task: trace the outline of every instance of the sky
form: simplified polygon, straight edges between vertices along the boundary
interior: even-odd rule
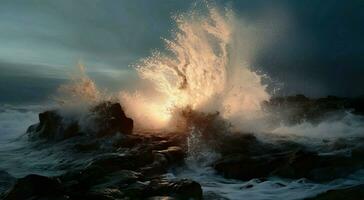
[[[21,103],[35,103],[48,100],[59,85],[65,82],[71,77],[78,62],[82,62],[87,68],[88,75],[101,87],[109,90],[132,89],[137,78],[137,74],[131,66],[150,54],[152,50],[163,48],[163,38],[168,38],[175,25],[170,16],[188,11],[196,1],[183,0],[76,0],[0,0],[0,103],[12,104]],[[221,7],[228,6],[240,17],[252,24],[262,23],[262,16],[273,10],[285,18],[287,24],[283,31],[266,46],[258,51],[252,61],[253,68],[269,75],[272,87],[281,87],[280,94],[286,95],[300,93],[315,97],[330,95],[347,96],[359,96],[364,94],[363,80],[364,74],[364,1],[358,0],[339,1],[335,0],[310,1],[292,0],[259,0],[255,1],[245,0],[218,0],[214,2]],[[277,21],[268,19],[264,23],[274,27],[279,25]]]

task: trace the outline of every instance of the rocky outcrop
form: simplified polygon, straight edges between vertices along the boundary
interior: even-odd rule
[[[107,153],[103,153],[94,157],[85,167],[79,169],[71,170],[57,177],[47,177],[36,175],[30,175],[17,180],[15,184],[4,196],[4,200],[21,199],[93,199],[106,199],[110,200],[123,199],[157,199],[163,197],[171,199],[202,199],[202,190],[200,185],[196,181],[185,179],[180,179],[168,180],[162,176],[169,168],[182,165],[186,155],[184,147],[176,146],[174,142],[169,142],[168,136],[162,137],[148,136],[133,134],[124,136],[116,140],[112,150]],[[78,146],[87,150],[93,150],[96,145],[92,142],[84,146]],[[130,145],[125,144],[128,141],[132,141]],[[123,149],[122,153],[117,151]]]
[[[160,198],[173,199],[202,199],[202,190],[200,184],[192,180],[184,179],[166,179],[163,175],[171,168],[183,165],[186,154],[186,140],[187,134],[183,135],[167,134],[161,136],[132,134],[133,124],[132,120],[126,117],[119,104],[105,102],[89,110],[94,117],[97,128],[93,138],[78,131],[73,132],[79,137],[69,141],[78,141],[72,146],[75,153],[94,153],[92,157],[85,166],[74,169],[70,169],[62,175],[54,177],[47,177],[36,175],[30,175],[17,180],[13,187],[4,194],[4,200],[21,199],[73,199],[77,200],[100,199],[110,200],[123,199],[156,199]],[[40,123],[30,128],[29,133],[41,138],[55,138],[54,133],[62,134],[66,129],[61,116],[54,110],[40,114]],[[115,137],[107,137],[117,133],[122,133]]]
[[[133,120],[125,115],[124,111],[119,103],[108,102],[104,102],[95,106],[90,109],[89,113],[85,113],[85,115],[92,115],[93,117],[90,122],[94,126],[96,126],[96,130],[90,130],[90,132],[95,132],[96,136],[101,137],[114,135],[117,133],[127,134],[131,134],[133,129]],[[28,128],[27,133],[33,138],[56,139],[65,139],[84,134],[81,131],[79,119],[69,119],[64,117],[56,110],[51,110],[39,114],[39,123],[31,126]]]
[[[96,135],[100,137],[104,136],[111,135],[115,134],[115,132],[119,132],[125,134],[131,134],[133,129],[133,121],[132,119],[127,117],[124,112],[120,104],[118,103],[108,102],[104,102],[92,108],[91,111],[95,114],[96,118],[95,120],[96,126],[98,130]]]
[[[66,120],[56,111],[47,111],[39,115],[39,123],[28,128],[29,135],[39,138],[54,139],[66,139],[77,136],[77,143],[71,143],[75,153],[93,154],[84,166],[69,170],[60,176],[52,177],[47,177],[36,175],[30,175],[15,181],[9,181],[7,188],[12,187],[5,194],[4,199],[8,200],[15,199],[103,199],[111,200],[118,199],[202,199],[202,190],[200,185],[193,180],[181,179],[172,180],[165,178],[164,174],[175,167],[183,166],[186,157],[190,150],[198,150],[199,145],[206,146],[210,150],[215,152],[221,157],[210,165],[224,177],[247,181],[253,179],[265,180],[268,176],[276,176],[293,179],[305,178],[315,182],[325,182],[346,176],[364,167],[364,148],[359,146],[352,148],[350,154],[318,154],[293,141],[279,140],[273,143],[264,143],[251,133],[235,133],[230,130],[230,124],[223,120],[218,113],[208,114],[195,112],[190,109],[182,111],[184,131],[179,133],[161,134],[146,133],[142,134],[133,133],[133,120],[126,116],[120,104],[109,102],[104,102],[88,110],[96,129],[89,133],[83,133],[80,128],[78,120]],[[347,103],[346,99],[334,98],[319,99],[313,100],[298,94],[298,96],[270,100],[266,106],[276,106],[281,111],[289,107],[296,109],[291,118],[291,123],[296,123],[303,119],[308,118],[313,121],[318,120],[326,113],[343,108],[355,107],[355,112],[361,112],[360,103]],[[361,194],[362,187],[349,189],[337,190],[353,196]],[[330,191],[314,198],[321,199],[330,199],[337,191]],[[337,141],[332,148],[347,148],[345,141]],[[188,138],[192,132],[198,143],[191,144]],[[197,145],[195,149],[190,149],[192,145]],[[246,189],[253,186],[246,185]]]
[[[77,122],[77,121],[68,122],[66,123],[63,119],[63,118],[57,111],[53,110],[51,111],[46,111],[42,113],[39,114],[39,123],[31,126],[28,128],[27,132],[30,136],[31,137],[35,138],[56,139],[65,139],[79,135],[79,126]]]

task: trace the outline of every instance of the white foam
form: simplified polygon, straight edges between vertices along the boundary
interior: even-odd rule
[[[337,119],[327,119],[317,124],[315,124],[308,122],[304,122],[296,125],[290,126],[281,124],[279,127],[275,129],[271,132],[275,134],[286,135],[292,135],[301,136],[319,139],[326,139],[344,137],[344,138],[355,137],[364,137],[364,117],[352,114],[348,112],[343,118]]]

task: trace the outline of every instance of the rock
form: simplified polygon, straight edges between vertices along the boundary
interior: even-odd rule
[[[93,190],[83,194],[74,195],[73,198],[74,199],[95,200],[115,200],[126,199],[123,197],[125,197],[124,193],[119,190],[120,189],[114,188],[105,188],[103,189]]]
[[[95,160],[90,163],[90,164],[87,168],[91,169],[97,167],[99,167],[103,169],[103,171],[112,172],[125,169],[130,170],[135,170],[153,162],[153,155],[151,151],[145,150],[143,149],[136,153],[120,154],[112,154],[104,155],[95,159]]]
[[[117,148],[132,148],[140,144],[143,144],[145,142],[145,138],[141,137],[143,136],[135,135],[123,135],[113,143],[113,146]]]
[[[30,199],[45,198],[54,199],[58,199],[56,198],[62,199],[64,195],[62,194],[61,187],[59,181],[46,177],[32,174],[18,180],[9,191],[5,195],[4,200],[9,200]]]
[[[182,179],[180,180],[169,181],[161,180],[153,180],[149,185],[146,191],[145,190],[145,195],[149,196],[168,196],[183,200],[184,199],[188,200],[191,199],[202,199],[202,190],[200,184],[194,181],[186,179]]]
[[[168,140],[162,140],[158,141],[154,141],[152,142],[152,146],[153,150],[164,150],[172,146],[176,146],[173,143]]]
[[[141,172],[147,176],[153,176],[162,174],[167,172],[168,168],[178,165],[183,163],[185,155],[185,152],[180,147],[176,146],[171,146],[173,147],[167,147],[169,148],[163,150],[153,151],[153,163],[145,167],[141,168]]]
[[[154,159],[153,163],[145,167],[141,168],[141,171],[144,175],[153,177],[153,176],[162,174],[167,172],[168,166],[169,168],[169,164],[168,160],[164,154],[158,153],[154,153]]]
[[[137,181],[137,182],[130,184],[126,186],[120,188],[127,198],[128,199],[146,199],[144,198],[148,197],[147,195],[147,189],[150,182],[148,181],[143,182],[141,181]]]
[[[264,153],[271,152],[270,146],[266,144],[261,143],[253,134],[245,133],[230,133],[232,134],[227,134],[221,135],[216,138],[213,138],[219,143],[215,146],[217,150],[222,156],[234,154],[254,155],[258,155]]]
[[[150,197],[145,200],[176,200],[178,199],[168,196],[153,196],[155,197]]]
[[[16,182],[16,178],[12,176],[8,173],[5,171],[1,171],[0,169],[0,194],[6,191]]]
[[[120,103],[104,102],[92,108],[90,112],[95,115],[95,119],[94,123],[96,124],[97,130],[96,136],[101,137],[113,135],[117,133],[127,134],[131,134],[133,129],[133,120],[127,117],[122,109]],[[48,139],[66,139],[72,137],[81,135],[79,124],[79,119],[69,119],[65,120],[57,111],[51,110],[39,114],[39,123],[34,125],[30,126],[27,131],[31,137],[38,137]]]
[[[181,163],[186,155],[184,151],[180,147],[176,146],[174,146],[170,147],[166,148],[168,149],[162,150],[157,151],[157,153],[163,154],[167,159],[170,165],[171,164],[176,164]]]
[[[77,122],[76,121],[72,121],[68,123],[65,123],[62,117],[55,111],[46,111],[44,112],[39,114],[39,123],[31,126],[28,128],[27,133],[32,137],[38,137],[48,139],[64,139],[79,135],[79,127]]]
[[[100,188],[111,187],[115,185],[119,186],[120,187],[124,187],[143,179],[143,175],[140,173],[130,170],[121,170],[110,174],[108,174],[102,177],[101,179],[97,180],[96,185],[93,186],[93,188]]]
[[[342,189],[330,190],[321,194],[317,195],[316,197],[306,198],[306,200],[350,200],[360,200],[364,199],[364,185],[357,185],[359,186],[348,187],[350,188]]]
[[[76,151],[81,152],[86,152],[95,151],[99,149],[100,147],[100,146],[99,142],[95,141],[92,141],[88,143],[80,143],[75,145],[74,147]]]
[[[131,185],[135,184],[138,180],[142,178],[142,174],[129,170],[123,170],[109,174],[106,175],[99,179],[94,182],[92,187],[89,188],[87,193],[86,194],[87,199],[124,199],[126,194],[125,193],[122,189],[123,188],[127,188]],[[74,190],[72,196],[77,196],[78,190]]]
[[[120,104],[119,103],[107,102],[103,102],[91,109],[92,112],[95,113],[96,117],[96,122],[98,130],[97,135],[98,136],[100,137],[109,135],[113,135],[119,132],[123,134],[131,134],[133,129],[133,121],[132,119],[127,117],[124,112]]]

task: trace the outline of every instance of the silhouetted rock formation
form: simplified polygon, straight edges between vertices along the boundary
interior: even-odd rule
[[[107,102],[103,102],[91,108],[89,113],[85,113],[85,115],[93,115],[94,119],[90,122],[96,126],[96,130],[91,130],[96,132],[96,136],[101,137],[114,135],[117,133],[127,134],[131,134],[133,129],[133,120],[125,115],[124,111],[119,103]],[[49,139],[65,139],[76,136],[82,135],[79,119],[65,119],[56,109],[51,111],[46,111],[39,114],[39,123],[34,125],[30,126],[27,131],[31,137],[37,137]]]
[[[75,136],[79,134],[79,127],[78,122],[74,121],[70,123],[66,123],[64,122],[62,117],[54,110],[50,111],[46,111],[42,113],[39,114],[39,123],[34,125],[30,126],[27,131],[31,137],[37,137],[49,139],[64,139],[69,138]]]
[[[91,109],[92,112],[95,113],[96,119],[95,121],[97,129],[98,129],[97,136],[101,137],[103,136],[112,135],[116,133],[114,132],[119,132],[125,134],[131,134],[133,129],[133,121],[132,119],[127,117],[124,112],[120,104],[118,103],[106,102],[104,102],[100,104]]]

